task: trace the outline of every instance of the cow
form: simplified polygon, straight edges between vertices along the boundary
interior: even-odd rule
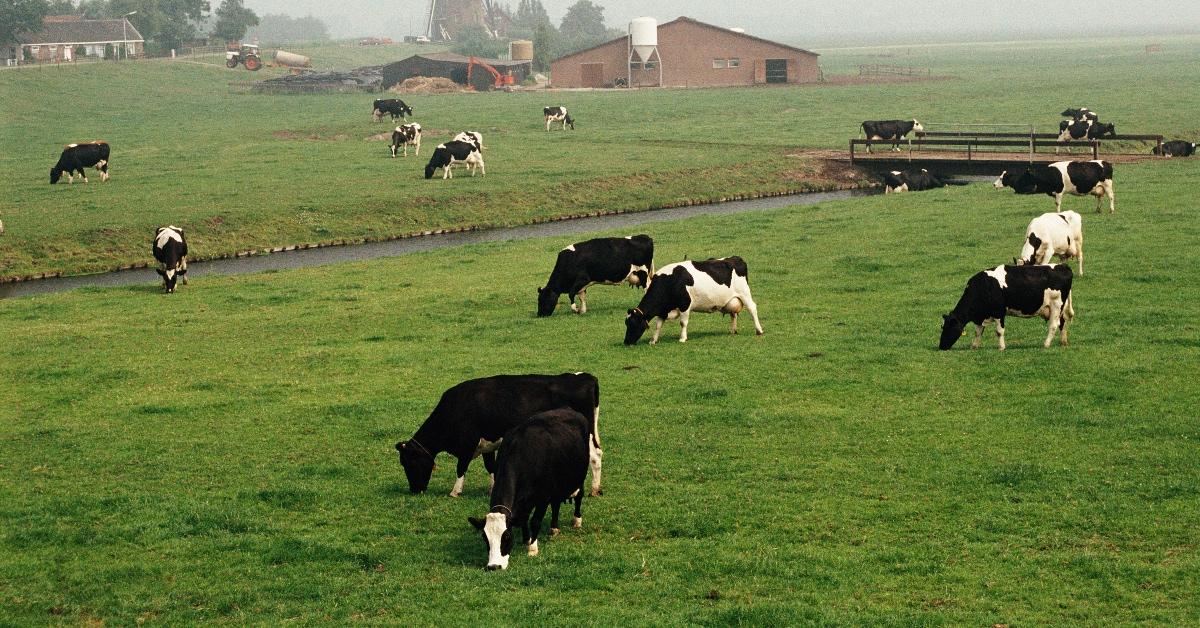
[[[477,145],[471,142],[451,141],[437,146],[435,151],[425,169],[425,179],[431,179],[437,168],[443,168],[443,179],[452,178],[452,168],[455,163],[464,163],[474,178],[476,169],[486,176],[486,171],[481,151]]]
[[[892,140],[894,151],[899,151],[898,143],[902,139],[907,139],[911,146],[911,140],[907,138],[908,133],[915,131],[919,135],[923,133],[924,129],[920,122],[914,119],[910,120],[863,121],[861,125],[867,140],[867,149],[868,153],[872,152],[872,140]]]
[[[110,178],[108,171],[110,152],[110,147],[107,142],[99,140],[86,143],[75,143],[65,146],[56,165],[50,169],[50,183],[54,184],[58,182],[65,171],[68,177],[68,183],[73,183],[74,172],[78,172],[84,182],[88,183],[85,168],[93,167],[101,173],[102,181],[106,181]]]
[[[390,115],[393,121],[398,118],[407,120],[407,116],[413,115],[413,109],[407,105],[400,99],[375,99],[372,108],[373,121],[377,122],[381,121],[384,115]]]
[[[732,317],[730,333],[737,334],[737,314],[745,307],[752,316],[757,336],[763,334],[757,311],[757,306],[749,291],[747,266],[739,256],[725,258],[673,263],[658,270],[651,278],[646,292],[638,306],[627,311],[625,345],[635,345],[648,328],[651,319],[658,319],[650,344],[657,344],[663,322],[678,318],[681,325],[680,343],[686,342],[688,321],[692,311],[729,313]]]
[[[156,271],[163,279],[165,293],[174,293],[178,278],[182,278],[184,284],[187,285],[187,259],[188,249],[186,240],[183,230],[174,226],[158,227],[152,246],[152,252],[159,265]]]
[[[568,113],[566,107],[560,106],[548,106],[544,108],[544,115],[547,133],[549,131],[552,122],[562,122],[562,130],[566,131],[568,124],[573,131],[575,128],[574,119]]]
[[[627,282],[632,286],[644,288],[650,275],[654,273],[653,260],[654,243],[650,236],[642,234],[620,238],[598,238],[572,244],[559,251],[554,268],[545,286],[537,289],[538,295],[537,316],[542,317],[550,316],[556,307],[561,294],[568,294],[572,312],[583,314],[587,312],[586,289],[593,284],[614,285]],[[576,294],[579,298],[579,304],[575,305]]]
[[[500,375],[464,381],[445,391],[434,410],[409,440],[398,442],[396,446],[412,493],[421,493],[427,489],[436,455],[444,451],[457,458],[457,479],[449,496],[458,497],[462,492],[469,463],[475,457],[482,455],[485,467],[490,475],[495,473],[495,452],[500,446],[505,433],[536,413],[557,408],[570,408],[592,418],[589,458],[592,472],[591,495],[601,495],[602,452],[598,424],[600,411],[598,380],[590,374],[581,372],[558,375]]]
[[[922,191],[939,188],[949,185],[967,185],[969,182],[949,179],[944,179],[937,175],[930,173],[925,169],[920,170],[894,171],[887,172],[882,175],[885,186],[885,194],[898,193],[913,191]]]
[[[1059,114],[1065,118],[1070,118],[1075,121],[1086,119],[1093,121],[1098,121],[1098,115],[1084,106],[1079,108],[1067,108]]]
[[[1183,157],[1196,155],[1197,143],[1189,142],[1182,140],[1175,140],[1162,143],[1161,148],[1157,145],[1151,152],[1155,155],[1162,155],[1168,157]]]
[[[1045,265],[1056,255],[1061,261],[1076,257],[1079,261],[1079,274],[1083,276],[1083,252],[1082,219],[1078,213],[1071,211],[1047,213],[1033,219],[1028,225],[1023,246],[1019,258],[1014,258],[1014,265]]]
[[[402,146],[406,158],[408,146],[415,146],[416,151],[415,154],[419,156],[421,140],[421,125],[418,123],[411,123],[396,127],[392,133],[390,150],[393,158],[397,157],[397,153]]]
[[[498,455],[495,485],[490,495],[490,509],[485,518],[468,517],[469,523],[482,533],[488,548],[487,570],[506,570],[514,543],[513,530],[519,528],[529,556],[537,556],[539,552],[537,540],[547,507],[551,508],[550,537],[559,534],[559,512],[561,503],[569,499],[574,501],[573,528],[582,528],[581,506],[584,494],[584,482],[589,463],[589,448],[592,422],[579,412],[568,408],[560,408],[535,414],[505,434],[503,446]]]
[[[1113,167],[1111,163],[1103,160],[1089,161],[1062,161],[1026,170],[1019,174],[1004,171],[994,183],[996,190],[1011,186],[1017,194],[1046,194],[1055,198],[1056,212],[1061,211],[1062,194],[1067,193],[1078,196],[1093,195],[1097,197],[1097,212],[1101,212],[1101,198],[1107,194],[1110,201],[1110,213],[1115,212],[1115,198],[1113,184]]]
[[[1091,119],[1082,119],[1073,121],[1064,120],[1060,122],[1060,134],[1056,141],[1061,142],[1102,139],[1115,137],[1115,125],[1110,123],[1105,124]],[[1070,147],[1066,148],[1070,153]],[[1058,153],[1059,147],[1055,148]]]
[[[476,144],[481,151],[484,150],[483,137],[481,133],[476,131],[462,131],[453,138],[453,141],[461,141]]]
[[[976,331],[971,348],[976,349],[980,346],[984,327],[988,322],[996,321],[999,350],[1005,350],[1005,320],[1007,315],[1026,317],[1038,316],[1049,321],[1049,332],[1043,344],[1045,348],[1049,347],[1056,332],[1061,331],[1060,343],[1065,347],[1068,343],[1067,326],[1074,317],[1071,269],[1066,265],[1004,265],[981,271],[970,278],[960,300],[951,312],[943,316],[943,324],[938,349],[948,350],[958,341],[967,323],[975,323]]]

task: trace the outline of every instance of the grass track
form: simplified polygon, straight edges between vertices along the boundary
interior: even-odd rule
[[[981,185],[651,226],[659,266],[678,259],[734,254],[745,256],[767,335],[727,337],[727,318],[697,314],[686,346],[669,324],[659,347],[622,348],[622,314],[641,294],[624,288],[593,289],[588,315],[534,319],[535,294],[563,241],[549,240],[489,244],[366,263],[198,281],[169,297],[147,285],[0,302],[0,516],[0,623],[252,621],[456,623],[727,624],[986,625],[1136,623],[1184,625],[1199,618],[1200,455],[1194,408],[1200,359],[1194,241],[1199,232],[1187,180],[1195,164],[1180,160],[1120,170],[1117,214],[1096,216],[1088,199],[1068,198],[1065,205],[1084,214],[1089,274],[1079,279],[1071,347],[1042,350],[1043,322],[1019,319],[1009,325],[1010,349],[935,351],[940,314],[952,307],[969,275],[1015,255],[1027,219],[1053,206],[1046,197],[1019,197]],[[451,500],[447,458],[424,496],[407,495],[392,443],[411,434],[444,389],[463,379],[501,372],[560,372],[584,369],[601,378],[606,495],[584,501],[584,529],[547,542],[536,560],[517,554],[506,574],[483,572],[484,549],[464,519],[486,510],[482,465],[474,464],[462,499]]]

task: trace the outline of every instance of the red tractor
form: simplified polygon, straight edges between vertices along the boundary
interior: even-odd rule
[[[227,67],[232,69],[237,67],[240,63],[244,65],[247,70],[256,71],[262,68],[263,64],[259,52],[259,46],[255,44],[242,44],[238,42],[232,42],[227,45],[226,56],[226,63]]]

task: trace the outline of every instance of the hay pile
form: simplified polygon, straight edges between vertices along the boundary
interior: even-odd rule
[[[422,77],[418,76],[407,79],[400,84],[391,87],[388,91],[395,93],[410,93],[426,94],[449,93],[467,91],[466,87],[458,84],[448,78],[440,77]]]

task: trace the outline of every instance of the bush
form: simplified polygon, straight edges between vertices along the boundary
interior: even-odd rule
[[[75,48],[74,54],[75,58],[86,57],[87,55],[87,49],[85,45],[80,45]]]

